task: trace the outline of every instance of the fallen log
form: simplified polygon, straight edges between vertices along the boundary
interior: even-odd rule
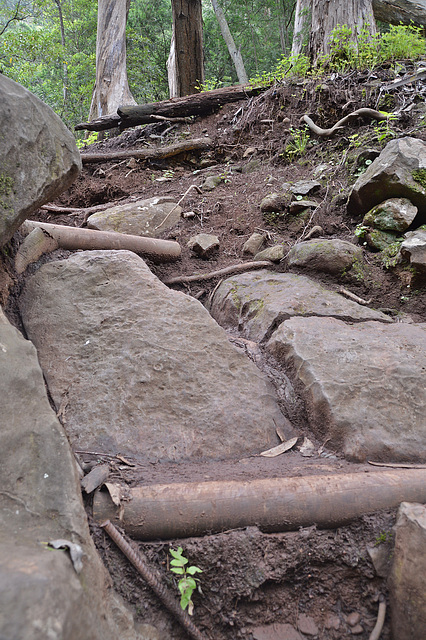
[[[104,162],[111,160],[123,159],[131,157],[144,160],[163,159],[174,156],[185,152],[196,151],[198,152],[208,150],[212,144],[212,139],[205,137],[176,143],[165,147],[160,147],[148,148],[106,153],[91,153],[81,154],[82,164]]]
[[[23,233],[29,233],[36,228],[40,228],[55,240],[60,248],[68,250],[128,250],[142,256],[151,258],[155,262],[164,262],[178,260],[181,255],[181,247],[177,242],[114,232],[98,231],[87,229],[27,220],[21,226]]]
[[[93,514],[96,521],[102,522],[108,519],[124,529],[127,534],[136,539],[147,540],[186,537],[250,526],[257,526],[264,532],[296,530],[300,527],[316,525],[320,528],[333,528],[349,522],[363,515],[384,509],[396,508],[403,501],[426,502],[426,470],[406,470],[315,476],[263,479],[246,482],[230,481],[212,481],[197,483],[182,483],[134,487],[127,490],[125,502],[118,506],[114,505],[108,493],[100,491],[95,494],[93,505]]]
[[[210,113],[222,105],[226,103],[242,100],[265,91],[265,87],[257,87],[236,85],[236,86],[222,88],[158,102],[134,106],[120,106],[117,111],[117,115],[104,116],[90,122],[80,123],[75,126],[75,130],[101,131],[118,127],[123,129],[143,124],[158,122],[157,116],[161,116],[165,119],[204,115]]]

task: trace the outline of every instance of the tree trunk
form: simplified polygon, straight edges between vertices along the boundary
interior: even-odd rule
[[[201,0],[172,0],[173,28],[173,33],[171,51],[168,62],[168,68],[170,97],[178,97],[192,94],[198,91],[198,87],[204,82],[203,47],[202,26],[202,7]]]
[[[240,84],[248,84],[248,77],[245,68],[240,49],[236,47],[234,40],[229,28],[226,18],[222,9],[216,0],[211,0],[212,5],[220,27],[221,32],[236,70],[237,76]]]
[[[128,84],[126,64],[126,42],[125,35],[127,16],[130,5],[130,0],[98,0],[97,44],[96,49],[96,81],[89,116],[89,120],[110,114],[116,113],[118,106],[123,104],[136,105],[135,101],[131,94]]]
[[[413,24],[418,27],[425,28],[426,22],[426,0],[372,0],[373,9],[375,18],[386,23],[395,24]]]
[[[65,57],[65,47],[66,43],[65,38],[65,31],[63,17],[62,6],[60,0],[55,0],[55,4],[57,5],[59,18],[60,22],[61,42],[63,49],[63,54]],[[68,95],[68,69],[67,64],[64,60],[63,65],[63,109],[65,109],[67,101]]]
[[[297,0],[296,7],[291,55],[294,56],[304,53],[306,51],[309,40],[310,28],[311,28],[312,0]]]
[[[330,53],[330,37],[333,30],[339,25],[346,25],[352,29],[352,37],[355,42],[358,36],[363,28],[367,28],[373,36],[376,31],[376,26],[372,6],[372,0],[345,0],[345,3],[340,0],[329,0],[329,2],[324,2],[324,0],[311,0],[312,12],[311,32],[309,44],[309,54],[314,64],[319,56]]]

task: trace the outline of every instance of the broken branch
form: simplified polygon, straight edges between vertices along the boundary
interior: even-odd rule
[[[178,276],[164,280],[163,283],[167,285],[193,282],[207,280],[211,279],[232,273],[264,268],[273,266],[273,263],[269,261],[258,261],[256,262],[249,262],[231,266],[215,271],[208,273],[198,275],[186,276]]]

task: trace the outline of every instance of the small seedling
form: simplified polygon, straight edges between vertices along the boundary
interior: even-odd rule
[[[169,552],[173,559],[170,562],[172,572],[178,575],[182,576],[178,583],[178,588],[181,595],[180,605],[183,610],[188,609],[188,614],[192,616],[194,607],[192,600],[192,595],[197,586],[197,579],[193,577],[196,573],[202,573],[201,569],[195,566],[186,566],[189,560],[182,555],[183,550],[182,547],[178,547],[177,551],[170,549]]]

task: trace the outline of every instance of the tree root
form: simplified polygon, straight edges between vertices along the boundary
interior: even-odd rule
[[[273,266],[273,263],[269,261],[258,261],[254,262],[248,262],[223,268],[219,270],[204,274],[187,276],[179,276],[163,280],[163,283],[167,285],[176,284],[181,284],[212,279],[216,277],[219,277],[233,273],[265,268]]]
[[[380,112],[370,108],[361,108],[349,114],[340,120],[330,129],[323,129],[317,126],[307,114],[303,115],[299,123],[305,123],[316,134],[321,137],[329,137],[342,128],[353,118],[358,117],[368,117],[380,121],[386,120],[389,116],[382,112]]]

